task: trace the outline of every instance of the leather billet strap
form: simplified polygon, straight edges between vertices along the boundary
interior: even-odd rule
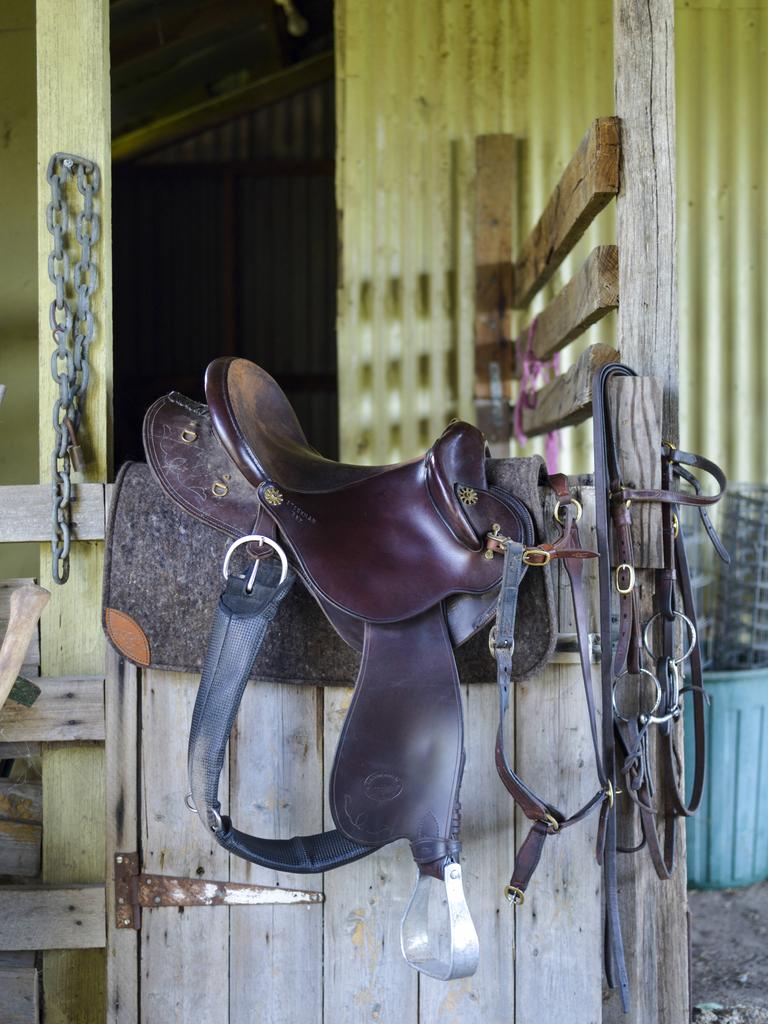
[[[322,872],[351,862],[371,853],[376,848],[353,842],[336,830],[313,835],[279,839],[260,838],[238,831],[221,811],[218,790],[227,744],[252,667],[269,625],[296,578],[290,570],[281,584],[279,566],[270,560],[262,563],[251,592],[246,591],[246,576],[230,576],[216,611],[193,714],[188,751],[188,768],[191,799],[203,822],[225,849],[255,863],[275,870],[302,873]]]
[[[496,628],[490,640],[496,657],[500,713],[495,755],[497,770],[504,785],[533,825],[517,854],[511,878],[506,891],[511,902],[520,904],[540,857],[546,838],[584,819],[611,799],[612,794],[603,770],[594,696],[592,688],[587,616],[582,575],[584,560],[597,554],[582,548],[566,477],[558,475],[550,481],[559,499],[563,514],[561,536],[552,544],[543,544],[535,551],[547,553],[548,558],[561,558],[570,579],[583,680],[599,787],[594,796],[574,813],[567,815],[532,791],[510,765],[505,749],[504,724],[512,681],[512,653],[514,645],[514,619],[524,563],[534,567],[545,562],[525,559],[526,552],[521,545],[508,541],[505,546],[505,560],[499,599]],[[600,859],[604,830],[602,826],[598,829],[598,859]]]

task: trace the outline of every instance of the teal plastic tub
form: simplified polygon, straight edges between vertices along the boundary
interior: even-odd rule
[[[686,822],[688,882],[692,888],[716,889],[746,886],[768,878],[768,668],[751,670],[705,673],[704,682],[711,701],[706,711],[707,733],[707,773],[703,799],[698,813]],[[689,699],[687,697],[685,739],[686,777],[690,779],[693,773],[693,726]]]

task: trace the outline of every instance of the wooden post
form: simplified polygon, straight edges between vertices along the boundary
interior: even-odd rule
[[[662,436],[676,442],[678,427],[678,310],[675,273],[675,103],[673,0],[614,0],[614,53],[616,112],[622,123],[620,190],[616,204],[620,273],[619,279],[618,342],[622,360],[642,375],[657,377],[663,388]],[[677,870],[672,880],[660,883],[646,854],[619,857],[619,886],[624,938],[632,997],[631,1013],[623,1016],[616,994],[606,1002],[603,1021],[630,1024],[679,1024],[689,1019],[686,871],[684,834],[681,826],[676,852]],[[638,571],[643,619],[651,615],[653,584],[652,570]],[[624,801],[620,805],[619,839],[626,842],[631,816]],[[641,551],[637,564],[649,565]]]
[[[55,151],[66,151],[98,162],[103,179],[96,205],[101,215],[101,238],[95,250],[100,282],[91,302],[97,331],[90,352],[91,371],[81,439],[87,462],[84,479],[103,482],[107,477],[111,444],[111,291],[109,12],[107,0],[38,0],[36,7],[38,146],[38,246],[40,481],[50,481],[53,440],[51,409],[58,390],[51,379],[50,362],[53,345],[47,314],[54,290],[48,278],[47,259],[52,245],[45,218],[49,190],[45,175],[48,160]],[[43,746],[43,880],[48,883],[84,884],[103,881],[105,860],[104,757],[102,745],[48,745]],[[41,663],[43,676],[104,676],[105,649],[100,624],[102,543],[78,542],[72,544],[70,581],[63,587],[52,586],[52,597],[41,621]],[[42,963],[46,1022],[101,1023],[105,1018],[105,962],[103,950],[61,950],[47,952]],[[50,580],[50,546],[41,547],[41,582]]]

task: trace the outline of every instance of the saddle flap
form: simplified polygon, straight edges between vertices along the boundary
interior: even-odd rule
[[[463,723],[459,681],[443,610],[439,606],[405,622],[367,625],[360,674],[339,741],[330,782],[331,813],[340,831],[357,842],[380,845],[408,837],[422,862],[445,861],[452,833],[452,821],[460,784],[463,755]]]

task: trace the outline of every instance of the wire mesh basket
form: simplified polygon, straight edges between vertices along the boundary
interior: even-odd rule
[[[731,565],[718,567],[716,592],[713,667],[719,670],[750,669],[768,665],[768,487],[738,485],[727,492],[724,501],[721,535],[726,548],[731,553]]]
[[[716,640],[715,629],[718,582],[718,573],[715,563],[718,559],[701,521],[698,510],[690,506],[679,506],[680,523],[685,539],[685,544],[697,621],[697,632],[702,661],[702,669],[707,670],[713,667]]]

